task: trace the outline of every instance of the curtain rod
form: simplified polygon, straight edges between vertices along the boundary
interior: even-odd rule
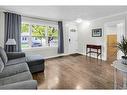
[[[43,19],[45,18],[36,17],[28,16],[18,13],[8,10],[2,9],[0,11],[4,12],[8,12],[18,14],[22,15],[21,16],[30,18],[43,20],[47,21],[58,22],[57,20]]]

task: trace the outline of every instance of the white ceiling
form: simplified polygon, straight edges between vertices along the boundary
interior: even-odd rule
[[[28,16],[38,17],[50,19],[59,20],[74,20],[78,18],[81,18],[85,20],[92,20],[107,16],[108,16],[120,13],[125,12],[127,11],[127,6],[0,6],[1,9],[10,10],[8,11],[14,12]]]

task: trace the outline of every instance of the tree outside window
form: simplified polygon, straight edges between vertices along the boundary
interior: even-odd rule
[[[28,40],[30,36],[29,31],[30,25],[25,23],[24,22],[21,26],[21,48],[28,48],[29,46],[28,42],[29,44],[29,40]]]
[[[50,26],[40,25],[33,24],[23,23],[21,27],[21,43],[22,49],[32,47],[37,47],[52,46],[57,46],[58,42],[58,29],[54,27]],[[26,40],[22,40],[23,36],[25,39]]]
[[[54,27],[48,26],[48,46],[56,46],[58,43],[58,29],[57,29]]]

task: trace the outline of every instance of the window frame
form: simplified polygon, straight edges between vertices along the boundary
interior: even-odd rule
[[[25,23],[23,24],[28,24],[29,25],[28,34],[29,32],[28,44],[28,48],[23,48],[21,47],[22,50],[34,49],[43,48],[49,48],[58,47],[58,43],[57,46],[49,46],[48,41],[48,28],[49,26],[53,27],[58,30],[58,25],[53,24],[55,25],[50,24],[46,24],[34,23],[22,21],[21,25],[22,24]],[[44,27],[46,27],[45,32],[46,45],[44,46],[37,47],[33,47],[31,46],[32,44],[32,25],[46,26]],[[22,37],[22,36],[21,35],[21,37]],[[21,43],[22,45],[22,42]]]

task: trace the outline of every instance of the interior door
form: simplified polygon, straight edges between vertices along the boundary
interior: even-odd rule
[[[69,31],[69,36],[68,40],[69,44],[69,53],[76,53],[77,51],[77,29],[75,28],[70,28]]]
[[[117,35],[107,35],[107,60],[111,62],[112,62],[117,59],[117,46],[116,48],[117,40]]]

